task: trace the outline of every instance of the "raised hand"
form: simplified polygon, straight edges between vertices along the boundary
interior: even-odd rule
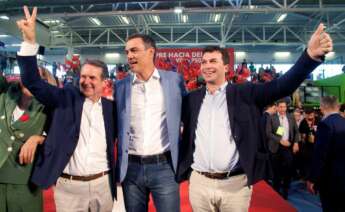
[[[22,33],[23,39],[25,41],[33,44],[36,43],[36,21],[37,11],[37,7],[34,7],[34,8],[31,15],[30,12],[27,6],[24,6],[23,8],[24,10],[25,18],[18,21],[17,20],[17,25],[19,29]]]
[[[331,52],[333,49],[333,42],[329,34],[324,31],[325,27],[323,24],[324,23],[321,23],[311,37],[308,43],[308,46],[307,51],[310,57],[317,60],[322,59],[320,58],[329,52]]]

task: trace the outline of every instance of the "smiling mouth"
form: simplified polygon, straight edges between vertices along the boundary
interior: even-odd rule
[[[137,61],[131,61],[130,60],[129,65],[134,65],[138,63]]]

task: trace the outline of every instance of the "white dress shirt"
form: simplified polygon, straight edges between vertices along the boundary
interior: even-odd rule
[[[105,130],[103,115],[101,97],[98,102],[93,103],[91,100],[86,98],[83,106],[79,138],[76,148],[68,163],[63,172],[64,173],[76,176],[85,176],[102,172],[110,169],[107,157],[107,148]],[[39,44],[32,44],[25,42],[23,42],[20,50],[17,55],[24,56],[33,56],[37,54]]]
[[[280,122],[280,126],[284,128],[284,131],[282,136],[282,140],[286,140],[290,142],[291,142],[293,141],[289,141],[289,123],[286,115],[281,115],[278,113],[279,120]]]
[[[98,102],[93,102],[89,99],[86,98],[83,105],[82,115],[80,129],[79,139],[75,150],[63,172],[64,173],[77,176],[85,176],[98,173],[109,170],[109,165],[107,157],[107,148],[105,130],[102,106],[101,97]]]
[[[192,166],[193,169],[198,171],[218,173],[231,171],[237,164],[239,160],[239,154],[230,129],[230,124],[226,96],[226,91],[227,81],[213,95],[207,91],[203,100],[198,119],[196,131],[195,146],[195,151],[193,155],[194,160]]]
[[[162,85],[161,86],[159,71],[155,69],[151,77],[146,81],[139,80],[135,75],[132,84],[131,106],[130,129],[129,154],[142,155],[153,155],[162,153],[169,150],[169,143],[167,126],[166,115],[166,110]]]

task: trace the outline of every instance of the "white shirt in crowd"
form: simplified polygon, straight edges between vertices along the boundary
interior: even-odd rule
[[[282,140],[286,140],[290,142],[291,142],[293,141],[289,141],[289,123],[286,115],[281,115],[278,113],[279,120],[280,122],[280,127],[281,125],[284,129],[283,135],[282,136]]]

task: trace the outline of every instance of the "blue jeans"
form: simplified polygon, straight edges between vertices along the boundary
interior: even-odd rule
[[[154,204],[157,212],[180,212],[179,184],[175,180],[175,175],[169,161],[160,162],[160,163],[148,164],[142,164],[133,162],[129,162],[128,167],[127,174],[122,184],[123,191],[126,210],[128,212],[144,212],[148,211],[149,194],[151,193],[153,198]]]

